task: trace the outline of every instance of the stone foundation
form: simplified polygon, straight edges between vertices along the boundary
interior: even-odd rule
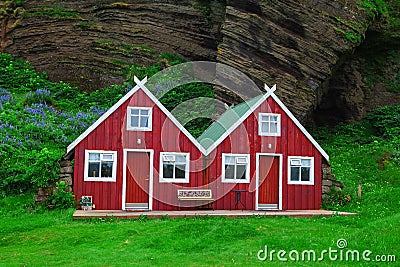
[[[72,192],[73,186],[73,169],[72,162],[71,160],[63,159],[60,162],[60,173],[58,182],[59,181],[66,181],[64,182],[68,185],[68,189],[66,189],[70,192]]]
[[[68,186],[67,190],[68,192],[72,192],[73,188],[73,165],[71,160],[62,158],[60,162],[60,171],[59,178],[57,181],[49,182],[47,186],[39,188],[34,198],[35,202],[35,204],[40,204],[45,205],[47,199],[49,195],[53,194],[54,191],[56,187],[56,182],[64,181]]]
[[[339,181],[337,181],[335,176],[332,172],[332,170],[330,166],[326,164],[323,164],[322,168],[323,172],[322,183],[322,198],[324,199],[331,190],[340,191],[343,189],[343,184]]]

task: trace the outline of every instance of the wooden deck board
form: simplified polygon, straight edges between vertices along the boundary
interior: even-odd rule
[[[335,215],[346,216],[356,216],[356,213],[343,212],[323,210],[297,210],[275,211],[250,211],[246,210],[242,211],[238,210],[206,210],[184,211],[129,211],[107,210],[94,210],[90,211],[76,210],[73,215],[73,219],[103,218],[112,217],[122,219],[133,219],[138,218],[141,216],[145,216],[149,218],[158,218],[166,216],[172,218],[206,216],[214,216],[237,217],[262,216],[267,216],[274,217],[279,216],[302,217],[325,216],[327,217]]]

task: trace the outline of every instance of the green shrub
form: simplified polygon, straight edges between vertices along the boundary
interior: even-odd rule
[[[321,205],[325,208],[331,209],[332,208],[342,207],[349,203],[351,200],[351,196],[345,193],[341,190],[336,190],[336,189],[332,187],[330,191],[327,195],[328,196],[323,199],[323,204]]]
[[[370,123],[374,130],[375,134],[386,139],[387,140],[391,140],[396,137],[400,136],[400,104],[395,106],[385,106],[377,108],[376,110],[367,116],[366,115],[366,120]]]
[[[74,195],[70,192],[67,191],[68,187],[64,180],[56,183],[56,188],[53,194],[48,197],[47,201],[47,205],[53,207],[57,209],[67,209],[75,206]]]

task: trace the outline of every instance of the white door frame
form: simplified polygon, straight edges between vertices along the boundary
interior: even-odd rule
[[[255,204],[256,210],[259,210],[259,202],[258,204],[259,198],[259,178],[260,180],[259,173],[259,160],[261,156],[279,157],[279,175],[278,182],[279,186],[278,191],[279,197],[278,210],[282,210],[282,176],[283,164],[283,155],[281,154],[267,153],[256,153],[256,191]]]
[[[149,153],[150,158],[149,161],[150,166],[149,167],[149,191],[148,193],[149,197],[148,206],[148,210],[152,210],[153,190],[153,163],[154,151],[151,149],[124,149],[123,152],[124,156],[123,157],[123,173],[122,204],[122,210],[126,210],[126,175],[127,156],[129,152],[144,153]]]

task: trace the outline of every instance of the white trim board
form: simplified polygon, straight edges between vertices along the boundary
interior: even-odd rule
[[[71,152],[75,147],[77,145],[84,139],[114,112],[125,102],[140,88],[139,85],[137,85],[131,90],[115,104],[105,113],[93,124],[84,132],[74,141],[67,147],[67,154]],[[145,79],[147,80],[147,76]]]
[[[301,131],[308,139],[317,149],[325,159],[329,162],[329,156],[308,132],[301,124],[296,118],[289,110],[280,100],[273,92],[271,95],[271,96],[275,101],[281,108],[289,117]]]
[[[146,76],[141,82],[135,75],[134,79],[136,86],[123,97],[104,114],[72,143],[67,147],[67,154],[71,152],[75,147],[78,144],[85,138],[105,120],[137,91],[141,89],[154,103],[177,127],[199,150],[203,155],[207,156],[235,130],[240,125],[263,103],[271,96],[279,106],[288,116],[308,139],[329,163],[329,156],[288,109],[279,99],[274,93],[276,86],[275,86],[264,95],[254,105],[250,106],[249,110],[234,124],[217,140],[206,150],[181,124],[161,103],[149,90],[144,84],[148,81]]]

